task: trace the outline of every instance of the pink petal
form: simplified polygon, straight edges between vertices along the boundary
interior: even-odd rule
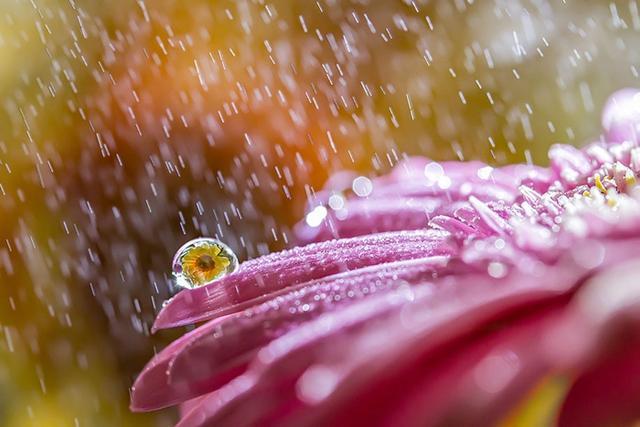
[[[447,257],[428,258],[384,264],[338,274],[286,289],[286,293],[270,295],[271,299],[247,310],[213,320],[185,336],[190,337],[185,345],[174,351],[169,360],[164,351],[155,357],[163,361],[163,384],[146,380],[147,375],[158,376],[158,370],[143,371],[138,380],[134,392],[134,400],[139,404],[139,396],[146,397],[144,409],[160,408],[213,390],[221,385],[222,381],[230,378],[228,372],[244,366],[248,357],[254,354],[263,345],[305,322],[322,314],[371,296],[431,278],[437,273],[446,274]],[[204,384],[195,388],[189,383]],[[154,389],[148,390],[147,383],[153,385]],[[154,357],[150,365],[157,363]]]
[[[264,297],[277,290],[307,281],[346,271],[386,262],[430,256],[451,254],[456,251],[455,245],[446,239],[446,233],[432,230],[420,231],[384,233],[375,235],[318,243],[273,254],[245,262],[238,271],[203,287],[193,290],[180,292],[161,310],[156,319],[154,330],[198,322],[239,310],[249,305],[254,305],[259,297]]]
[[[291,421],[304,414],[322,419],[342,407],[352,408],[359,396],[366,396],[372,382],[386,376],[395,377],[399,368],[415,366],[411,358],[417,354],[430,357],[447,343],[466,335],[482,333],[487,323],[502,319],[508,323],[511,315],[535,304],[554,300],[581,283],[581,277],[589,272],[568,256],[558,264],[534,275],[513,273],[503,279],[489,279],[484,275],[473,275],[445,277],[432,284],[416,285],[406,300],[395,303],[389,299],[394,293],[370,298],[312,321],[275,340],[260,351],[257,361],[249,371],[238,380],[245,384],[240,393],[233,393],[235,385],[213,394],[184,418],[179,426],[233,425],[240,410],[245,422],[258,424]],[[324,366],[335,382],[327,396],[311,406],[297,395],[301,378],[313,366]],[[605,249],[605,255],[600,266],[605,267],[628,259],[634,241],[620,242],[612,241]],[[530,364],[535,370],[520,378],[512,390],[522,391],[547,368],[546,362],[535,355],[537,362]],[[498,415],[512,400],[498,399],[492,406]],[[395,295],[403,296],[400,289]]]
[[[326,219],[318,226],[312,227],[303,222],[297,225],[296,232],[299,242],[316,242],[341,237],[351,237],[374,233],[389,231],[412,230],[426,228],[429,220],[435,212],[443,211],[443,201],[436,198],[425,198],[415,199],[399,197],[381,200],[375,199],[351,199],[345,202],[345,207],[337,212],[330,210]]]
[[[488,328],[473,335],[463,336],[439,349],[414,358],[403,366],[393,366],[387,374],[382,373],[364,387],[360,386],[361,393],[345,390],[345,399],[340,402],[338,407],[325,414],[329,417],[320,419],[331,425],[349,425],[349,420],[357,419],[359,425],[380,425],[401,426],[474,425],[481,418],[486,425],[495,425],[526,393],[542,376],[552,370],[542,350],[530,344],[542,338],[553,327],[564,304],[560,303],[536,308],[531,312],[525,311],[517,314],[501,327]],[[337,391],[334,400],[340,399]]]
[[[554,296],[571,289],[573,271],[554,269],[554,282],[541,287],[537,279],[513,276],[503,280],[487,280],[486,276],[471,276],[464,278],[445,278],[441,284],[415,288],[411,303],[394,304],[383,299],[368,299],[358,304],[320,318],[273,342],[260,352],[259,363],[248,372],[245,379],[253,384],[234,397],[230,397],[221,406],[205,401],[184,418],[180,426],[199,426],[214,422],[218,425],[232,425],[233,414],[240,408],[244,408],[245,421],[258,423],[270,417],[271,410],[277,412],[291,404],[295,387],[291,387],[306,369],[315,364],[347,364],[349,372],[368,372],[373,376],[381,371],[373,369],[383,363],[400,366],[404,365],[402,358],[415,353],[419,347],[421,352],[435,351],[446,341],[480,328],[488,321],[522,306]],[[263,395],[270,395],[271,402],[264,407],[255,408],[251,403]],[[367,366],[367,369],[355,369],[359,366]],[[343,371],[338,367],[335,372]]]
[[[447,259],[443,257],[428,258],[384,264],[339,274],[297,286],[284,295],[274,295],[272,299],[259,305],[226,317],[218,326],[213,334],[201,334],[178,352],[170,367],[170,376],[177,379],[189,381],[215,374],[235,356],[257,351],[260,347],[324,313],[331,312],[375,295],[391,291],[403,286],[414,285],[450,272],[445,271]]]
[[[638,137],[640,134],[640,93],[637,89],[627,88],[614,93],[608,100],[604,108],[602,115],[602,124],[605,134],[605,139],[609,142],[615,142],[619,143],[625,141],[638,142]]]
[[[472,195],[469,200],[469,202],[476,211],[483,227],[482,227],[485,232],[493,232],[499,235],[511,231],[511,226],[496,213],[492,210],[484,203]]]
[[[608,268],[585,283],[574,299],[565,319],[557,325],[555,336],[549,342],[554,350],[551,354],[562,365],[575,372],[581,372],[569,390],[561,410],[558,426],[579,426],[626,425],[640,417],[640,299],[640,261],[630,249],[628,254],[621,255],[619,265]],[[632,239],[629,243],[639,243]]]
[[[430,225],[435,228],[439,228],[448,232],[455,236],[462,238],[468,237],[472,235],[478,235],[477,231],[457,219],[453,218],[449,216],[438,216],[430,221]]]
[[[200,335],[205,334],[212,328],[219,319],[216,319],[208,324],[189,333],[184,335],[172,343],[155,356],[145,367],[136,380],[132,388],[131,401],[131,409],[134,411],[147,411],[179,403],[181,399],[174,398],[173,394],[174,392],[169,385],[169,366],[176,354],[187,346],[189,342]]]
[[[449,186],[441,187],[436,183],[431,184],[420,182],[410,182],[390,184],[373,191],[371,198],[381,198],[401,195],[405,197],[434,197],[439,198],[446,202],[463,200],[472,195],[476,196],[479,199],[488,201],[501,200],[507,202],[513,202],[517,196],[517,187],[508,186],[478,179],[474,181],[452,181]]]
[[[605,358],[581,374],[571,388],[561,409],[558,421],[558,427],[597,427],[609,425],[631,425],[640,418],[640,339],[637,335],[633,338],[628,337],[624,346],[611,353]]]
[[[551,162],[551,166],[564,183],[572,187],[583,181],[592,173],[595,168],[590,158],[580,150],[572,146],[558,144],[551,147],[549,151],[549,157]]]

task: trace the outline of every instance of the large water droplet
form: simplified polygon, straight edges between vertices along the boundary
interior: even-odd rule
[[[236,256],[232,250],[225,244],[217,239],[209,238],[199,238],[190,241],[183,245],[177,252],[172,263],[172,271],[175,278],[177,287],[187,289],[194,289],[219,279],[236,270],[239,264]]]

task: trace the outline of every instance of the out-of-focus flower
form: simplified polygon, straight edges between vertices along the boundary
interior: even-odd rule
[[[322,218],[303,222],[297,230],[304,241],[326,240],[245,262],[237,271],[203,287],[177,294],[158,315],[156,329],[208,321],[161,351],[144,369],[133,388],[132,409],[147,410],[184,403],[180,426],[297,425],[490,425],[517,421],[537,425],[595,426],[624,424],[640,419],[640,194],[635,180],[640,170],[640,151],[634,138],[612,134],[607,124],[616,123],[615,129],[636,129],[635,117],[621,108],[635,92],[625,91],[604,110],[605,137],[581,150],[560,144],[550,149],[551,168],[517,165],[494,169],[482,163],[439,163],[410,158],[385,177],[372,180],[361,197],[330,191],[318,195],[318,203],[325,203]]]

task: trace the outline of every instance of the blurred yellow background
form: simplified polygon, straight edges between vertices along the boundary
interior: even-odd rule
[[[578,144],[599,136],[599,110],[607,94],[621,87],[638,85],[640,22],[637,1],[449,0],[177,1],[5,0],[0,6],[0,285],[0,426],[165,426],[174,423],[175,413],[131,414],[128,409],[128,387],[148,358],[183,331],[150,336],[149,327],[170,286],[169,265],[174,251],[188,239],[202,235],[218,237],[234,248],[241,261],[292,244],[291,225],[302,216],[307,196],[335,172],[349,168],[363,174],[382,174],[403,156],[419,154],[438,159],[482,159],[492,164],[529,161],[545,163],[547,146],[557,142]]]

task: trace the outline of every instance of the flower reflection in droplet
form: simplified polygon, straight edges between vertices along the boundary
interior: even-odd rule
[[[216,239],[210,238],[199,238],[190,241],[184,245],[177,251],[172,264],[172,271],[176,280],[176,284],[179,288],[188,289],[194,289],[221,278],[234,271],[238,268],[238,261],[236,255],[227,245]]]

